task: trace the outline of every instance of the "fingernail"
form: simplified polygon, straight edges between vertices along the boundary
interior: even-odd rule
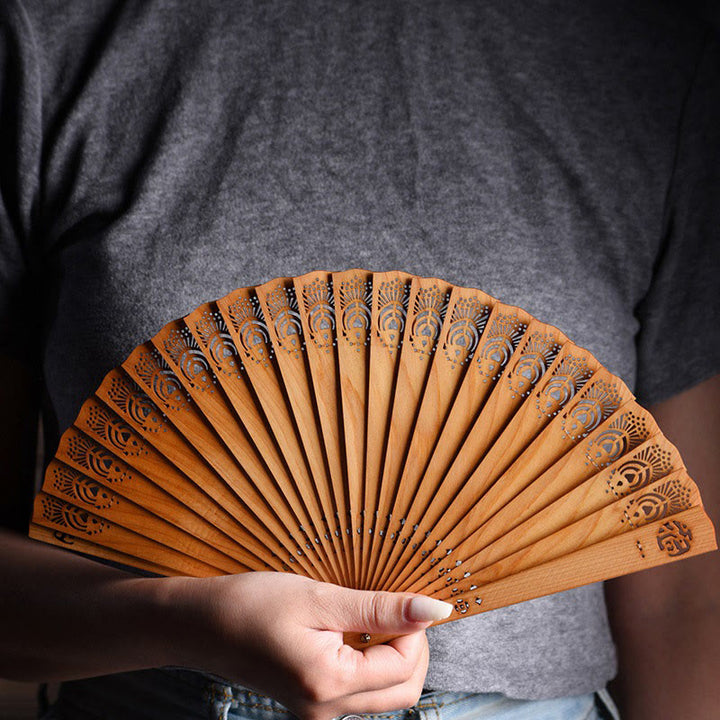
[[[407,614],[409,620],[417,622],[425,622],[446,619],[452,611],[453,606],[449,603],[425,596],[414,596],[410,601],[408,605]]]

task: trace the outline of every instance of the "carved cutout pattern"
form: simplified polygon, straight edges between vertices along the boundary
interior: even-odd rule
[[[75,544],[75,540],[73,537],[59,531],[54,531],[53,536],[59,541],[67,545],[71,545]]]
[[[94,474],[112,483],[121,483],[133,476],[127,466],[106,449],[80,433],[67,436],[67,455],[70,460]]]
[[[338,293],[338,300],[341,322],[341,331],[343,336],[349,344],[359,350],[368,343],[371,323],[371,307],[372,287],[370,282],[364,280],[359,274],[349,279],[342,281],[337,289]]]
[[[259,365],[267,367],[273,355],[273,351],[264,317],[257,297],[253,295],[251,299],[240,297],[228,307],[228,313],[232,324],[238,335],[245,362],[251,361]]]
[[[557,330],[534,320],[520,310],[434,279],[401,280],[397,275],[372,287],[364,270],[331,275],[316,272],[308,282],[281,278],[260,288],[235,291],[232,313],[226,312],[227,299],[204,305],[184,320],[176,320],[138,348],[120,368],[112,371],[93,398],[84,405],[76,428],[64,436],[63,453],[46,476],[49,497],[68,498],[65,505],[37,499],[38,517],[54,515],[57,519],[45,524],[58,540],[106,531],[105,556],[136,552],[146,560],[156,550],[123,529],[133,508],[124,502],[136,488],[139,500],[164,505],[161,497],[142,491],[146,483],[172,482],[192,473],[193,461],[204,471],[197,481],[210,483],[205,506],[201,498],[198,517],[208,508],[222,512],[216,504],[227,497],[227,516],[216,514],[219,531],[231,535],[243,520],[234,514],[252,513],[252,523],[264,525],[261,533],[252,526],[238,535],[251,541],[249,551],[265,563],[288,569],[310,550],[331,538],[335,543],[308,555],[301,569],[325,578],[340,570],[341,579],[359,587],[377,579],[418,589],[427,583],[454,605],[454,617],[475,612],[484,600],[478,594],[470,568],[482,569],[482,554],[473,563],[467,559],[497,540],[488,562],[500,557],[508,565],[497,570],[519,572],[544,561],[540,552],[526,555],[523,550],[540,535],[539,530],[558,531],[559,521],[570,522],[571,517],[538,517],[499,545],[503,521],[510,520],[511,512],[503,512],[483,535],[483,528],[469,527],[473,519],[489,517],[480,507],[464,524],[452,515],[472,499],[464,492],[456,499],[460,479],[443,480],[441,463],[456,462],[446,454],[460,452],[457,448],[433,446],[427,451],[438,454],[426,483],[402,498],[396,487],[365,487],[357,498],[375,500],[375,508],[355,509],[364,520],[356,524],[346,487],[325,485],[310,499],[302,486],[306,477],[294,477],[291,464],[300,451],[300,462],[307,463],[304,439],[296,436],[300,422],[317,420],[324,407],[313,403],[326,388],[317,386],[320,381],[333,384],[327,387],[329,407],[337,409],[338,430],[348,429],[342,416],[348,392],[362,392],[377,378],[383,381],[382,396],[365,395],[363,404],[352,408],[366,431],[374,418],[364,416],[378,397],[390,420],[402,414],[416,425],[421,422],[413,417],[423,403],[422,427],[432,428],[439,438],[447,421],[432,407],[437,397],[452,405],[458,432],[445,434],[462,449],[460,468],[492,447],[493,470],[507,485],[488,495],[492,510],[506,507],[534,478],[543,478],[517,502],[534,497],[535,490],[544,493],[549,475],[543,468],[566,457],[562,479],[569,488],[587,480],[595,482],[567,499],[585,498],[603,511],[580,528],[618,539],[559,565],[584,579],[606,558],[629,550],[635,567],[641,564],[635,555],[636,536],[629,543],[620,531],[641,526],[654,520],[638,534],[648,538],[636,548],[656,564],[655,536],[661,553],[687,554],[695,533],[693,552],[704,548],[708,534],[700,507],[693,508],[684,519],[693,526],[670,522],[673,514],[698,504],[697,488],[684,476],[665,477],[612,505],[605,481],[617,496],[650,482],[660,471],[681,462],[648,415],[635,405],[620,379],[599,368],[594,358],[571,343]],[[258,471],[246,480],[260,492],[273,488],[267,505],[253,509],[242,503],[234,505],[232,495],[215,487],[222,467],[227,469],[232,477],[232,458],[227,456],[227,465],[207,459],[198,444],[216,430],[224,436],[225,423],[239,420],[233,409],[268,394],[282,406],[276,414],[258,403],[253,421],[265,422],[267,434],[240,427],[261,456],[267,453],[268,464],[281,463],[290,472],[291,494],[284,482]],[[347,432],[335,440],[335,428],[318,424],[317,448],[329,468],[338,459],[342,468],[352,458]],[[305,332],[330,364],[286,363],[271,368],[278,346],[300,358]],[[476,363],[480,376],[468,378],[467,385],[450,383],[443,366],[431,367],[426,362],[442,346],[442,354],[457,368]],[[390,442],[406,443],[407,429],[397,433],[383,426],[383,436],[358,437],[388,464]],[[522,578],[512,578],[508,593],[530,593],[550,586],[544,567]],[[360,555],[333,561],[343,555],[343,543],[334,539],[366,532],[385,537],[385,542],[360,545]],[[548,441],[537,461],[515,463],[514,458],[529,448],[546,420],[556,417],[542,437]],[[377,345],[365,354],[371,331],[393,354],[406,337],[414,350],[398,365]],[[219,377],[231,395],[195,408],[195,389],[210,392]],[[139,465],[137,483],[127,482],[123,490],[110,483],[124,480],[130,456],[146,453],[149,457]],[[467,435],[483,413],[495,429],[492,437],[471,439]],[[562,532],[537,549],[563,543],[556,551],[571,552],[566,542],[582,535]],[[187,405],[189,413],[170,422],[161,409]],[[295,381],[312,405],[307,416],[296,402]],[[168,443],[160,443],[140,426],[163,427]],[[415,557],[412,565],[392,567],[392,560],[410,557],[410,545],[422,558]],[[495,381],[502,383],[489,403],[481,383]],[[389,508],[402,505],[412,509],[409,518],[392,518]],[[321,511],[330,502],[336,509],[331,531]],[[489,587],[484,606],[497,605],[495,582]],[[301,512],[287,505],[297,492],[304,496]],[[299,518],[316,518],[317,531],[299,526]],[[402,374],[418,372],[406,396]],[[236,374],[242,387],[226,383],[223,373]],[[512,418],[511,428],[522,424],[514,440],[504,431]],[[611,559],[622,570],[626,556]],[[470,391],[480,390],[478,402],[473,405]],[[534,501],[528,509],[527,516],[543,505]],[[286,518],[287,531],[273,533]],[[571,444],[588,438],[571,453]],[[250,365],[263,362],[269,372]],[[441,537],[432,527],[452,533]],[[251,371],[247,378],[239,378],[245,368]],[[442,505],[429,506],[438,496]],[[339,523],[340,512],[349,520]],[[223,423],[211,428],[206,423]]]
[[[216,369],[229,376],[239,377],[242,366],[236,347],[220,313],[215,311],[205,310],[195,323],[194,328],[211,357]]]
[[[478,344],[487,322],[492,307],[480,301],[476,296],[458,298],[452,310],[447,336],[443,344],[443,351],[453,368],[463,365],[471,358]]]
[[[52,486],[58,491],[72,499],[83,502],[101,510],[110,508],[118,503],[117,499],[103,486],[80,473],[67,467],[53,466],[52,471]]]
[[[618,497],[622,497],[651,483],[665,476],[674,470],[671,453],[657,444],[652,444],[635,454],[610,473],[608,480],[609,490]]]
[[[306,314],[310,337],[315,346],[319,349],[329,351],[336,343],[334,335],[335,325],[335,311],[332,284],[324,279],[316,278],[312,282],[304,284],[302,288],[302,296],[303,304]]]
[[[52,524],[70,528],[89,536],[98,535],[108,528],[109,524],[102,521],[88,512],[54,497],[43,496],[41,500],[44,518]]]
[[[575,395],[586,383],[594,372],[589,366],[586,358],[582,356],[568,355],[562,359],[554,370],[551,377],[542,389],[536,400],[536,405],[539,412],[538,418],[542,416],[551,417],[555,416]]]
[[[279,284],[268,294],[266,300],[269,316],[267,320],[272,323],[278,340],[277,347],[298,359],[304,347],[304,340],[300,315],[294,288]]]
[[[662,525],[659,529],[656,538],[657,543],[660,550],[665,552],[672,557],[677,557],[689,551],[691,547],[693,537],[691,529],[683,522],[675,520],[670,520]]]
[[[624,511],[624,518],[632,528],[683,511],[691,506],[691,490],[676,478],[663,484],[655,490],[646,492],[629,502]]]
[[[410,337],[410,343],[415,352],[428,356],[435,351],[436,341],[439,336],[447,306],[449,294],[440,290],[436,284],[428,288],[420,288],[416,295],[414,305],[414,314]]]
[[[122,411],[149,432],[155,433],[167,431],[167,419],[157,411],[156,406],[144,391],[133,381],[128,378],[113,377],[108,393],[109,399]]]
[[[168,410],[181,411],[188,407],[190,399],[179,380],[162,357],[157,351],[140,353],[134,369],[150,391]]]
[[[645,417],[628,409],[609,425],[609,427],[588,443],[585,455],[589,463],[599,469],[605,468],[614,462],[646,440],[649,436]]]
[[[377,335],[392,355],[402,344],[402,337],[406,321],[409,299],[409,283],[402,282],[398,277],[390,281],[383,281],[378,288],[378,310]]]
[[[527,324],[519,320],[516,315],[504,314],[498,314],[493,320],[487,331],[488,338],[482,344],[480,349],[475,354],[475,366],[484,378],[486,383],[488,379],[495,381],[500,377],[507,363],[527,330]]]
[[[611,383],[603,381],[597,381],[588,386],[583,390],[581,399],[575,404],[573,408],[563,414],[562,423],[563,432],[570,440],[578,440],[586,436],[613,413],[617,410],[621,403],[621,399],[617,383]]]
[[[214,392],[213,387],[217,382],[206,357],[194,338],[186,327],[181,330],[174,328],[169,332],[167,337],[163,342],[163,347],[173,361],[179,368],[182,375],[196,390]]]
[[[114,416],[102,406],[94,405],[89,409],[87,421],[88,430],[95,435],[106,439],[126,457],[137,457],[141,455],[147,455],[147,449],[142,439],[122,420]]]
[[[535,331],[525,338],[519,357],[514,363],[508,374],[508,383],[515,396],[527,397],[555,359],[562,347],[550,333],[539,331]]]
[[[466,614],[469,608],[469,603],[465,599],[459,598],[454,604],[454,608],[456,612],[460,614]]]

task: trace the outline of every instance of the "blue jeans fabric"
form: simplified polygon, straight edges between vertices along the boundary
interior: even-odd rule
[[[62,684],[57,702],[42,716],[44,720],[294,720],[294,715],[273,699],[243,689],[216,682],[200,674],[182,670],[162,669],[106,676]],[[478,694],[451,692],[429,692],[423,695],[417,705],[409,709],[393,712],[360,716],[365,720],[618,720],[619,716],[605,691],[581,696],[537,701],[512,700],[499,694]]]

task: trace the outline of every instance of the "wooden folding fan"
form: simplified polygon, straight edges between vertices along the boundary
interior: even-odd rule
[[[339,273],[317,272],[238,290],[169,324],[109,373],[63,437],[37,497],[30,532],[34,538],[160,574],[205,576],[265,569],[294,572],[351,587],[421,592],[453,603],[458,618],[716,549],[713,529],[679,455],[621,381],[556,329],[479,291],[398,272],[377,273],[353,270]]]

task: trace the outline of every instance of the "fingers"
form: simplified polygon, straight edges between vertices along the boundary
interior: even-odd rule
[[[427,671],[429,656],[428,644],[425,633],[417,633],[414,637],[422,640],[420,654],[409,678],[404,682],[382,690],[358,693],[345,699],[348,703],[348,709],[343,711],[345,714],[352,713],[360,714],[367,713],[377,713],[405,708],[416,705],[422,692]]]
[[[427,668],[428,651],[424,630],[433,620],[446,615],[452,606],[415,595],[352,590],[287,574],[257,572],[196,581],[189,606],[190,617],[204,619],[202,638],[215,637],[217,642],[204,642],[193,649],[193,664],[277,698],[294,713],[309,720],[325,720],[343,714],[386,711],[412,705],[420,694]],[[358,650],[343,644],[343,632],[348,630],[401,635],[391,642]]]
[[[323,691],[311,693],[301,705],[296,705],[292,710],[304,720],[326,720],[343,715],[386,712],[409,707],[416,703],[421,694],[427,669],[429,655],[427,642],[424,631],[392,641],[400,647],[394,648],[386,647],[397,655],[402,655],[409,658],[402,677],[382,678],[382,663],[376,669],[380,671],[375,678],[374,687],[369,685],[363,688],[361,679],[356,676],[350,678],[347,687],[342,688],[336,684],[333,689],[328,685],[320,686]],[[370,662],[380,661],[380,654],[374,653],[377,657]],[[357,651],[351,650],[352,653],[361,654]],[[379,646],[371,650],[380,650]],[[366,672],[366,667],[359,672]]]
[[[402,636],[385,645],[379,645],[361,650],[356,650],[346,645],[340,646],[337,656],[337,667],[342,676],[348,679],[345,694],[354,694],[379,690],[388,688],[406,683],[423,662],[423,658],[427,650],[427,642],[424,630],[411,634]]]
[[[326,630],[398,634],[412,633],[426,628],[431,622],[447,618],[452,610],[452,606],[448,603],[424,596],[399,593],[360,591],[322,583],[317,583],[314,589],[314,607],[316,614],[318,629]]]

